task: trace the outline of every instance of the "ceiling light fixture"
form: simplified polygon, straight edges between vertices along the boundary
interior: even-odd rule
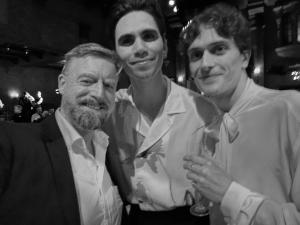
[[[176,13],[178,12],[178,9],[176,5],[173,9],[173,12]]]
[[[175,0],[169,0],[168,4],[170,5],[168,6],[172,6],[171,7],[175,5]]]

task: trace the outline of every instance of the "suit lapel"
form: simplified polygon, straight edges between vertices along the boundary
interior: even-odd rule
[[[54,116],[53,116],[43,122],[42,121],[43,131],[43,138],[47,147],[48,152],[49,156],[51,162],[58,195],[61,205],[64,216],[65,216],[66,224],[73,225],[80,225],[79,207],[77,197],[72,170],[67,148],[56,121]]]

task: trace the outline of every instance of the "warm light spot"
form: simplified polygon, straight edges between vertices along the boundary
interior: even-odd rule
[[[178,12],[178,9],[176,5],[173,9],[173,12],[176,13]]]
[[[184,75],[179,75],[177,78],[177,82],[179,83],[183,83],[184,81]]]
[[[168,6],[174,6],[175,4],[175,0],[169,0],[168,4],[170,5]]]
[[[292,71],[290,75],[291,75],[293,80],[296,81],[296,80],[299,81],[300,79],[300,71]]]
[[[260,74],[261,70],[261,69],[258,65],[256,68],[255,66],[254,73],[256,75]]]
[[[19,98],[20,95],[18,90],[14,89],[12,89],[8,91],[8,96],[11,98]]]

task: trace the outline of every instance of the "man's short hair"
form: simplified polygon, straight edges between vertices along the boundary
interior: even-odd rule
[[[156,0],[119,0],[113,5],[110,17],[110,21],[109,32],[110,37],[114,37],[110,40],[114,41],[111,43],[112,47],[115,48],[115,42],[114,44],[115,34],[115,29],[118,22],[122,17],[131,12],[136,11],[143,11],[149,13],[154,19],[158,27],[160,33],[162,37],[164,37],[166,33],[166,28],[165,19],[160,6],[159,2]]]
[[[201,35],[199,28],[201,24],[202,25],[216,29],[217,34],[224,38],[232,38],[240,51],[243,52],[247,50],[251,50],[251,35],[250,28],[248,20],[244,17],[242,13],[239,9],[232,5],[224,3],[217,3],[208,7],[203,11],[194,17],[191,22],[186,29],[182,34],[182,40],[185,47],[188,48],[198,35]]]
[[[121,68],[121,63],[118,56],[115,53],[115,52],[96,43],[85,43],[77,46],[72,49],[65,54],[63,62],[64,66],[61,73],[65,73],[67,69],[69,62],[74,58],[79,58],[87,56],[93,56],[110,60],[115,64],[117,70],[118,72]]]

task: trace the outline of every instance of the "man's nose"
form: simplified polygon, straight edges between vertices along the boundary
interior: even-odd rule
[[[135,49],[135,56],[141,58],[143,58],[147,56],[148,54],[147,48],[145,43],[142,39],[138,38],[137,37],[135,44],[134,49],[135,47],[134,51]]]
[[[208,51],[204,51],[202,58],[202,67],[205,69],[207,69],[212,67],[214,63],[214,59],[212,55],[212,53],[211,55]]]
[[[104,89],[103,82],[101,81],[98,82],[94,84],[96,85],[93,85],[92,94],[94,97],[98,98],[100,97],[101,99],[104,95],[105,94]]]

